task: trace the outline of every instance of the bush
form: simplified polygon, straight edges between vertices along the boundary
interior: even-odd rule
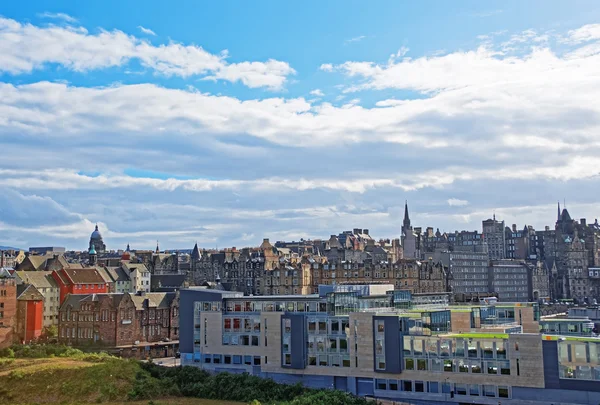
[[[0,357],[7,358],[14,358],[15,356],[15,352],[9,347],[1,350],[0,351]]]
[[[252,405],[269,404],[276,403],[282,405],[364,405],[369,403],[363,398],[356,397],[344,392],[332,390],[318,390],[306,388],[300,384],[293,385],[279,384],[270,379],[265,379],[247,374],[237,374],[221,373],[213,375],[194,367],[186,367],[178,368],[162,367],[149,363],[142,363],[142,370],[136,376],[134,386],[129,395],[129,399],[153,399],[168,396],[182,395],[187,397],[244,402]]]

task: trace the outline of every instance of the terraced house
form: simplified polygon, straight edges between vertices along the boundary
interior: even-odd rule
[[[459,403],[482,404],[600,404],[600,368],[597,350],[600,339],[588,337],[565,337],[539,334],[539,305],[530,303],[507,303],[488,305],[448,305],[448,294],[414,294],[405,290],[395,290],[393,285],[320,286],[318,294],[250,297],[235,292],[190,288],[181,291],[180,342],[182,364],[195,366],[214,372],[248,373],[286,383],[298,383],[317,388],[335,388],[359,395],[417,404],[448,404]]]

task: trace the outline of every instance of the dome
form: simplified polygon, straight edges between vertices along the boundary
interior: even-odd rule
[[[89,250],[89,254],[92,255],[96,255],[96,251],[93,245],[92,245]]]
[[[91,237],[91,239],[102,239],[102,236],[98,229],[98,225],[96,224],[94,232],[92,232]]]

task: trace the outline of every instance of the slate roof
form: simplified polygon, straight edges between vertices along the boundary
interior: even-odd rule
[[[130,281],[130,278],[128,272],[127,272],[121,267],[107,267],[106,270],[109,274],[114,282],[123,282]]]
[[[17,300],[32,300],[43,301],[44,297],[34,285],[28,284],[21,284],[17,286]]]
[[[71,269],[67,268],[62,271],[57,273],[59,274],[63,272],[71,279],[73,283],[78,284],[103,284],[106,282],[102,276],[96,268]]]
[[[52,271],[16,271],[17,276],[25,283],[34,285],[37,288],[58,288],[56,281],[51,277]]]
[[[142,310],[145,305],[149,308],[158,308],[160,309],[169,308],[171,303],[175,297],[175,292],[158,292],[156,293],[144,293],[143,295],[131,294],[131,298],[134,303],[137,310]]]

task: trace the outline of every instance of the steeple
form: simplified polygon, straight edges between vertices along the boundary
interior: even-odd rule
[[[560,203],[558,200],[558,208],[557,221],[560,221],[561,218],[561,214]]]
[[[407,201],[405,199],[405,208],[403,224],[403,230],[407,230],[410,229],[411,225],[409,216],[408,207]]]
[[[158,245],[158,241],[157,239],[157,244],[155,253],[157,254],[160,253],[159,244]]]
[[[194,247],[191,254],[191,259],[194,260],[199,260],[201,257],[199,249],[197,243],[194,246]]]
[[[126,249],[126,252],[130,252],[130,246],[128,242]]]

